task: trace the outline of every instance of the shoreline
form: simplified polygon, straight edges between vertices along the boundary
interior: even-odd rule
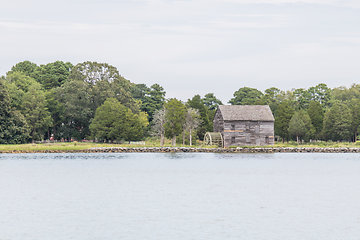
[[[360,153],[360,148],[342,147],[335,148],[327,147],[269,147],[263,148],[259,147],[251,148],[244,147],[232,148],[201,148],[179,147],[99,147],[95,148],[76,150],[8,150],[0,151],[0,154],[11,153],[77,153]]]

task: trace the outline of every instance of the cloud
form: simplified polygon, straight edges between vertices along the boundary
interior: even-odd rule
[[[74,63],[90,60],[109,63],[117,67],[122,74],[133,82],[151,84],[157,82],[164,86],[170,97],[189,98],[196,93],[214,92],[226,102],[239,87],[246,85],[262,89],[273,86],[288,89],[295,87],[308,87],[314,81],[321,81],[333,86],[342,81],[341,85],[348,84],[357,79],[360,73],[356,65],[360,53],[359,40],[360,32],[358,25],[360,19],[356,1],[318,0],[198,0],[194,1],[182,0],[126,0],[122,1],[108,0],[65,0],[57,3],[41,0],[27,1],[13,0],[2,4],[0,11],[0,74],[4,74],[17,62],[27,59],[41,64],[57,60],[70,61]]]

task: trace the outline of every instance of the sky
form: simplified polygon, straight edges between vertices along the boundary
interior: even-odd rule
[[[256,88],[262,91],[271,87],[277,87],[284,90],[314,86],[319,83],[325,83],[330,87],[347,86],[360,81],[360,1],[356,0],[195,0],[66,0],[59,1],[40,0],[0,0],[0,75],[4,75],[12,66],[21,61],[28,60],[41,65],[58,60],[69,61],[74,64],[86,61],[105,62],[117,67],[121,75],[135,83],[144,83],[148,85],[158,83],[164,87],[167,93],[166,98],[174,97],[185,100],[197,94],[203,95],[212,92],[225,103],[230,99],[235,91],[244,86]]]

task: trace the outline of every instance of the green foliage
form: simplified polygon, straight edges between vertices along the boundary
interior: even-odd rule
[[[137,84],[133,86],[132,91],[132,96],[136,99],[140,100],[141,104],[140,109],[148,114],[149,121],[152,121],[154,113],[158,110],[159,110],[163,107],[165,100],[165,92],[163,88],[158,84],[154,84],[149,87],[151,88],[148,87],[144,84]]]
[[[291,105],[289,101],[283,101],[278,107],[275,114],[276,115],[275,124],[275,135],[279,135],[284,140],[288,140],[289,138],[289,123],[294,113],[294,110]]]
[[[135,113],[139,112],[139,107],[136,101],[131,95],[131,83],[120,75],[116,68],[106,63],[84,62],[73,67],[69,76],[69,80],[64,83],[61,87],[59,99],[60,103],[64,106],[64,123],[62,131],[67,138],[83,139],[90,135],[89,127],[91,119],[94,118],[96,109],[104,103],[107,98],[116,98],[120,103],[129,108]]]
[[[323,131],[323,135],[325,140],[340,141],[344,140],[347,141],[351,140],[352,134],[351,128],[352,120],[352,116],[351,109],[347,105],[343,103],[337,102],[327,111],[324,118]]]
[[[105,63],[89,62],[83,62],[85,63],[80,63],[73,67],[69,76],[69,82],[76,81],[82,82],[86,84],[89,95],[89,102],[91,102],[92,108],[94,111],[101,105],[102,105],[107,98],[115,98],[119,100],[122,104],[130,108],[134,111],[138,111],[139,107],[136,102],[133,98],[131,94],[131,83],[120,75],[118,71],[115,67]]]
[[[3,79],[0,79],[0,144],[17,144],[26,142],[29,137],[29,128],[22,114],[18,111],[11,109],[11,101],[10,97],[6,83]]]
[[[56,61],[56,62],[45,64],[47,65],[42,65],[36,69],[36,73],[35,75],[38,81],[43,85],[45,89],[50,89],[61,86],[67,80],[73,66],[70,62],[65,63],[61,61]]]
[[[6,79],[9,84],[10,93],[11,99],[11,106],[15,109],[20,111],[26,121],[27,124],[30,131],[31,140],[41,140],[46,132],[52,121],[51,117],[47,109],[46,104],[45,92],[43,90],[41,85],[34,79],[26,75],[22,72],[9,72]]]
[[[213,127],[213,120],[216,109],[212,110],[208,108],[203,99],[201,99],[200,95],[196,95],[191,99],[189,99],[186,104],[188,108],[192,108],[198,110],[198,111],[200,115],[201,124],[197,130],[197,134],[199,138],[199,139],[203,139],[206,132],[211,131],[212,131]]]
[[[90,120],[93,118],[94,114],[91,98],[89,91],[88,84],[82,81],[68,81],[63,85],[59,91],[57,98],[64,108],[63,113],[63,119],[64,119],[62,128],[60,129],[61,133],[61,137],[68,138],[83,139],[90,134],[89,128]]]
[[[359,132],[360,122],[360,99],[352,98],[348,103],[349,109],[350,107],[352,117],[351,120],[351,128],[352,136],[354,143],[356,140],[356,138]]]
[[[298,142],[300,137],[301,139],[306,133],[305,123],[303,121],[301,117],[300,112],[295,112],[289,123],[289,128],[288,130],[290,135],[296,137],[296,138]]]
[[[11,72],[8,73],[8,74],[12,72],[20,72],[30,77],[36,78],[36,70],[38,69],[38,65],[29,61],[23,61],[18,63],[12,67]]]
[[[311,97],[311,96],[310,92],[302,88],[298,88],[300,89],[295,89],[293,92],[295,99],[297,108],[300,109],[307,109],[309,105]]]
[[[243,87],[238,90],[233,94],[234,98],[232,98],[229,102],[230,104],[235,105],[254,105],[259,104],[260,101],[262,96],[263,96],[263,93],[256,89],[247,87]]]
[[[201,122],[201,119],[198,109],[188,108],[185,114],[184,133],[188,132],[189,138],[189,145],[192,145],[193,134],[196,129],[200,126]]]
[[[203,102],[208,109],[212,111],[216,111],[216,109],[217,109],[219,105],[223,105],[221,101],[215,97],[214,93],[209,93],[205,95],[203,99]]]
[[[290,121],[288,130],[291,137],[295,137],[298,142],[301,139],[308,141],[313,137],[315,133],[315,129],[312,124],[309,116],[307,112],[303,110],[302,110],[295,112]]]
[[[326,84],[322,83],[320,84],[319,84],[314,87],[310,87],[308,90],[308,91],[310,95],[310,100],[313,101],[319,102],[322,106],[326,107],[330,104],[329,103],[331,96],[331,89],[328,88]]]
[[[2,95],[0,122],[0,142],[4,143],[40,140],[54,134],[56,139],[64,138],[83,139],[90,136],[90,124],[100,106],[103,106],[107,99],[115,99],[124,107],[131,110],[127,117],[128,121],[134,117],[134,125],[128,125],[130,129],[139,129],[129,133],[121,139],[138,139],[143,136],[144,116],[146,111],[149,122],[153,120],[155,112],[165,108],[165,91],[158,83],[149,87],[144,84],[134,84],[120,75],[115,67],[105,63],[89,62],[80,63],[74,66],[68,62],[57,61],[39,66],[29,61],[24,61],[16,64],[7,74],[6,78],[1,77],[0,95]],[[354,84],[350,88],[342,87],[331,89],[324,84],[319,84],[308,89],[300,88],[286,92],[274,87],[265,90],[264,94],[257,89],[244,87],[235,92],[229,103],[243,105],[269,105],[275,117],[275,134],[281,136],[284,140],[298,136],[304,140],[321,138],[334,141],[356,139],[360,128],[360,84]],[[186,107],[195,109],[199,113],[201,122],[196,131],[198,139],[203,139],[205,132],[213,130],[213,120],[217,107],[223,103],[212,93],[208,93],[203,97],[196,95],[187,101]],[[160,137],[164,137],[164,128],[166,124],[166,136],[171,137],[178,135],[183,131],[187,134],[185,107],[181,102],[175,99],[170,99],[163,114]],[[152,125],[156,125],[160,119],[156,119]],[[143,124],[139,123],[138,119],[143,119]],[[295,110],[299,111],[293,114]]]
[[[61,89],[62,88],[59,87],[48,90],[45,94],[46,100],[46,106],[51,116],[52,120],[52,125],[50,131],[54,136],[56,140],[57,139],[66,138],[66,137],[62,131],[63,129],[63,123],[66,122],[65,118],[65,108],[64,104],[60,101]]]
[[[45,92],[41,90],[41,85],[37,83],[30,86],[27,92],[23,95],[22,102],[21,111],[30,127],[30,134],[32,140],[42,140],[45,132],[46,134],[47,129],[52,125],[52,121],[51,116],[46,107],[46,103]]]
[[[262,105],[269,105],[269,106],[274,114],[275,113],[278,105],[279,105],[282,100],[284,94],[280,89],[273,87],[270,88],[265,90],[265,94],[264,94],[259,102]]]
[[[173,138],[182,133],[184,124],[185,122],[185,115],[186,109],[184,104],[180,101],[174,98],[172,98],[166,102],[164,106],[165,108],[165,116],[166,120],[165,125],[165,133],[166,137],[171,138]]]
[[[147,117],[146,113],[142,112],[135,114],[128,108],[120,103],[117,99],[113,98],[108,98],[96,111],[95,117],[90,125],[90,129],[93,136],[99,140],[104,141],[125,140],[127,141],[134,140],[134,141],[142,139],[144,136],[144,130],[148,124]]]
[[[320,135],[323,127],[323,123],[324,113],[320,103],[315,101],[311,101],[308,108],[307,112],[311,120],[311,122],[315,129],[315,138],[318,139],[320,138]]]
[[[37,84],[38,84],[34,78],[30,77],[24,73],[22,72],[9,72],[6,77],[6,80],[10,83],[14,84],[16,87],[16,89],[26,92],[28,91],[30,86]]]

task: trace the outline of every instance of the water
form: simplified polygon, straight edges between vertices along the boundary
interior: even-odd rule
[[[165,240],[202,239],[246,239],[252,240],[263,239],[300,240],[307,239],[321,240],[360,239],[360,154],[231,154],[179,153],[175,154],[131,153],[119,154],[0,154],[0,240],[55,240],[82,239],[86,240],[143,239]]]

